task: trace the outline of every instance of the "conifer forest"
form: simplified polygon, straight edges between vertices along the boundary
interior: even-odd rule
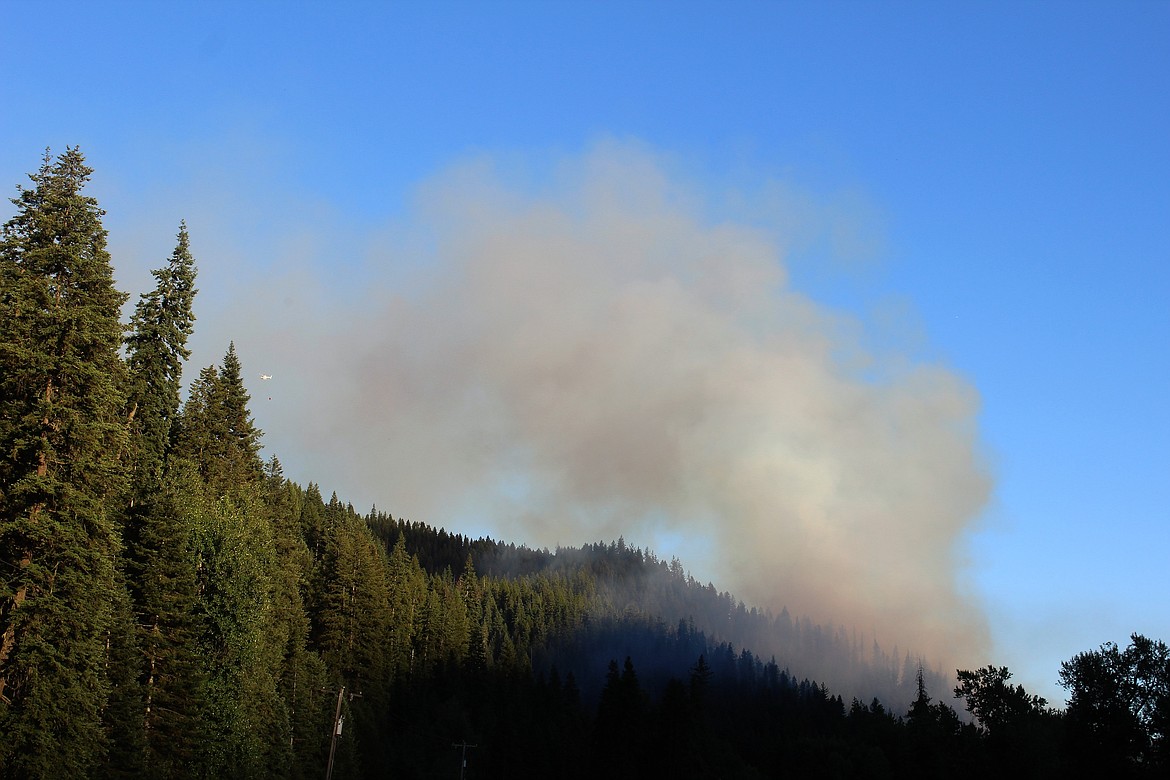
[[[85,188],[92,172],[78,148],[45,158],[14,198],[15,213],[0,233],[0,778],[637,778],[1170,777],[1170,651],[1163,641],[1133,633],[1128,644],[1088,648],[1052,671],[1069,696],[1063,708],[1023,690],[1004,666],[954,671],[794,614],[763,612],[691,577],[678,559],[664,560],[619,538],[548,551],[447,531],[441,518],[407,520],[375,507],[363,513],[325,486],[286,480],[276,454],[264,454],[235,346],[225,343],[222,361],[184,379],[197,307],[197,266],[185,224],[125,323],[121,319],[128,294],[116,289],[101,206]]]

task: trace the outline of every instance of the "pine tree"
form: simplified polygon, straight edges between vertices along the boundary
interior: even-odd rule
[[[152,778],[188,777],[192,763],[199,752],[205,672],[198,645],[200,629],[192,524],[185,509],[198,501],[202,485],[189,468],[171,469],[156,492],[140,505],[143,523],[139,531],[134,564],[130,567],[136,576],[136,586],[143,704],[138,719],[144,745],[144,769]]]
[[[276,564],[273,598],[275,632],[272,637],[284,645],[284,654],[279,675],[279,693],[288,711],[292,760],[288,776],[292,780],[316,775],[316,771],[325,761],[325,748],[333,712],[329,698],[321,693],[327,686],[326,669],[318,654],[307,647],[310,625],[304,602],[312,567],[312,559],[301,532],[300,511],[305,502],[301,489],[284,479],[279,460],[273,455],[265,468],[266,506],[272,521],[275,542]]]
[[[217,457],[213,416],[213,402],[218,382],[218,372],[214,366],[207,366],[201,370],[196,380],[192,382],[187,400],[183,407],[173,434],[175,439],[174,456],[189,460],[199,471],[205,482],[208,477],[209,464]]]
[[[183,505],[193,528],[196,569],[196,590],[201,633],[198,648],[206,670],[206,694],[202,716],[207,739],[200,756],[206,761],[206,775],[213,777],[286,777],[290,755],[288,714],[279,692],[279,676],[284,647],[277,629],[273,605],[276,558],[271,525],[256,497],[237,492],[237,496],[215,498],[205,492]]]
[[[47,151],[41,169],[30,177],[34,187],[19,189],[16,215],[4,225],[0,243],[0,735],[0,760],[7,777],[81,777],[90,775],[107,750],[101,718],[108,697],[107,654],[119,537],[112,512],[124,493],[123,465],[118,461],[127,448],[123,411],[120,308],[126,297],[116,289],[97,200],[81,193],[92,172],[76,147],[53,160]]]
[[[175,454],[193,461],[215,496],[237,496],[248,492],[248,486],[258,485],[264,477],[264,468],[259,454],[261,431],[254,426],[248,405],[250,397],[243,385],[240,364],[233,341],[218,370],[213,367],[204,368],[194,383],[180,417],[176,439]]]
[[[396,680],[407,676],[414,669],[415,649],[427,594],[426,577],[417,559],[406,552],[405,535],[399,534],[388,559],[389,635],[386,649],[391,673]]]
[[[254,426],[248,405],[250,397],[243,385],[240,364],[233,341],[221,364],[214,400],[220,414],[224,429],[220,432],[224,437],[224,479],[226,484],[236,485],[249,483],[259,480],[263,474],[263,465],[259,455],[261,431]]]
[[[109,633],[109,676],[110,694],[104,718],[109,751],[99,776],[105,780],[140,777],[144,771],[145,737],[142,727],[143,688],[139,680],[140,661],[142,654],[131,596],[125,574],[125,566],[118,566],[116,573],[117,583],[113,594],[111,627]]]
[[[195,643],[198,633],[196,622],[195,574],[191,548],[191,531],[178,507],[186,500],[179,492],[193,489],[188,478],[166,475],[164,469],[170,452],[179,408],[183,363],[190,354],[185,342],[192,331],[195,270],[186,225],[181,224],[175,249],[166,267],[152,272],[157,282],[154,291],[140,296],[126,343],[128,374],[127,417],[130,421],[133,469],[131,503],[126,519],[127,567],[132,577],[132,592],[139,621],[141,709],[134,721],[140,725],[137,741],[142,744],[142,767],[156,778],[181,776],[190,766],[197,745],[202,674]]]
[[[164,460],[171,443],[173,422],[179,412],[182,368],[191,351],[185,346],[194,324],[193,307],[196,269],[190,251],[186,222],[180,224],[176,246],[166,267],[151,272],[157,282],[154,291],[141,295],[131,321],[131,332],[126,341],[129,387],[127,400],[135,438],[135,486],[140,493],[152,492],[161,478]]]

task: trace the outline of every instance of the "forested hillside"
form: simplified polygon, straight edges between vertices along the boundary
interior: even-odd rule
[[[339,497],[286,479],[275,454],[263,459],[236,348],[228,343],[221,363],[201,369],[183,400],[182,379],[195,320],[196,270],[186,226],[124,328],[99,205],[82,191],[91,173],[77,148],[45,160],[18,197],[0,240],[0,769],[3,778],[290,778],[313,777],[480,777],[677,777],[1162,776],[1168,767],[1165,731],[1170,711],[1170,650],[1138,634],[1127,649],[1108,644],[1070,659],[1058,672],[1072,699],[1064,712],[1010,684],[1008,669],[932,670],[927,661],[797,616],[760,612],[622,539],[548,551],[466,537],[374,509],[363,515]],[[947,704],[953,689],[969,710],[961,716]]]

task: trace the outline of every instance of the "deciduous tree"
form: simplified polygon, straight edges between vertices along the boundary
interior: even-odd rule
[[[1170,723],[1170,650],[1164,641],[1151,640],[1136,632],[1131,637],[1131,644],[1123,651],[1113,642],[1103,644],[1099,650],[1081,653],[1060,666],[1060,684],[1070,691],[1067,715],[1074,752],[1081,753],[1083,761],[1094,765],[1103,772],[1130,772],[1159,777],[1170,767],[1166,730]]]

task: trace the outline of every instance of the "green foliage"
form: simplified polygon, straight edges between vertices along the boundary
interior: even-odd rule
[[[139,493],[148,493],[161,481],[163,465],[171,445],[172,429],[180,407],[180,387],[183,365],[190,353],[186,345],[194,324],[193,303],[196,292],[194,285],[196,270],[190,251],[186,224],[181,222],[176,248],[165,267],[151,272],[157,283],[153,291],[141,295],[130,323],[130,332],[126,339],[126,357],[129,379],[127,400],[134,439],[134,468],[136,488]]]
[[[263,434],[254,426],[248,404],[251,398],[243,386],[241,366],[232,342],[220,366],[218,379],[212,399],[220,414],[220,419],[225,427],[216,431],[218,439],[225,447],[222,453],[225,483],[233,485],[250,482],[262,475],[263,470],[259,455],[259,439]]]
[[[158,778],[189,777],[202,741],[204,669],[196,653],[199,634],[192,552],[193,530],[182,507],[199,502],[203,485],[192,479],[184,463],[170,458],[178,414],[183,363],[190,354],[185,343],[192,332],[195,270],[186,225],[181,223],[175,249],[165,267],[152,272],[157,286],[139,297],[126,340],[127,388],[127,418],[131,435],[131,498],[125,517],[126,567],[130,575],[138,631],[140,700],[135,721],[140,770]]]
[[[278,676],[285,649],[276,631],[273,604],[275,557],[271,528],[256,498],[240,501],[207,497],[187,509],[191,514],[198,614],[202,631],[197,647],[206,667],[206,702],[202,717],[208,733],[207,766],[208,776],[251,778],[282,776],[289,762],[287,709],[278,692]]]
[[[108,698],[107,641],[112,622],[119,534],[113,513],[126,483],[120,457],[128,444],[122,419],[119,307],[126,297],[115,289],[101,210],[94,199],[80,194],[92,172],[77,149],[68,149],[54,161],[47,153],[30,189],[20,188],[16,215],[4,225],[0,243],[0,735],[0,761],[9,777],[81,777],[89,774],[106,753],[106,733],[100,721]]]
[[[316,600],[313,609],[312,643],[328,666],[344,681],[360,690],[383,688],[388,681],[385,640],[389,633],[390,615],[388,573],[383,550],[374,539],[362,519],[340,504],[335,495],[328,506],[323,552],[314,574]]]
[[[283,647],[283,657],[278,676],[278,692],[288,712],[292,756],[288,777],[299,778],[309,776],[308,768],[324,763],[324,735],[328,732],[331,713],[322,692],[330,681],[325,664],[316,652],[308,649],[310,622],[305,600],[310,587],[312,560],[301,531],[299,515],[305,499],[300,487],[285,480],[278,460],[273,456],[269,461],[265,477],[265,508],[271,519],[276,566],[273,575],[273,644]]]
[[[139,719],[145,743],[143,760],[145,769],[153,778],[187,777],[204,741],[203,718],[206,671],[199,649],[201,627],[194,556],[196,529],[190,508],[198,505],[202,500],[202,485],[188,465],[179,462],[169,471],[155,494],[147,496],[135,509],[141,525],[130,566],[136,582],[143,706]]]
[[[413,671],[415,656],[414,643],[423,614],[423,609],[427,596],[427,579],[417,559],[406,553],[405,536],[400,536],[389,556],[387,564],[388,607],[387,666],[393,680],[403,679]]]
[[[110,595],[112,599],[112,619],[108,637],[108,672],[110,694],[103,717],[109,749],[102,775],[107,778],[128,778],[141,776],[145,768],[143,761],[145,748],[142,721],[144,692],[139,680],[139,660],[142,654],[130,596],[123,571],[117,569],[115,586]]]
[[[211,491],[220,495],[243,494],[264,478],[264,467],[259,455],[262,432],[254,426],[248,404],[250,398],[242,383],[240,363],[232,342],[218,370],[213,367],[204,368],[191,387],[188,399],[179,418],[176,436],[175,454],[193,462]]]

